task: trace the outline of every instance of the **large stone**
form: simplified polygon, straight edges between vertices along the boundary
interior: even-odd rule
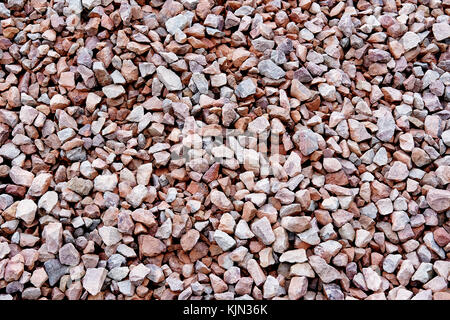
[[[292,277],[289,285],[288,294],[290,300],[298,300],[306,294],[308,287],[308,280],[307,278],[302,276],[303,277]]]
[[[291,87],[290,92],[293,97],[298,99],[301,102],[309,100],[312,96],[312,94],[310,90],[298,80],[297,79],[293,79],[291,83]]]
[[[319,148],[318,141],[318,139],[316,135],[312,130],[308,129],[304,129],[297,131],[292,138],[294,142],[299,148],[301,152],[304,156],[308,156]]]
[[[137,171],[136,178],[137,183],[145,186],[149,184],[151,175],[153,171],[152,168],[152,164],[150,163],[146,163],[148,164],[143,164],[139,166]]]
[[[193,249],[197,242],[200,236],[200,234],[197,230],[193,229],[192,229],[188,231],[181,237],[180,243],[184,251],[189,251]]]
[[[58,259],[51,259],[44,262],[44,268],[46,273],[47,273],[50,286],[54,286],[60,279],[61,277],[69,272],[69,267],[67,266],[63,266]]]
[[[48,191],[39,199],[38,204],[38,208],[42,209],[47,213],[49,213],[54,209],[58,202],[58,194],[54,191]]]
[[[298,233],[300,233],[310,228],[311,226],[311,217],[307,216],[286,216],[281,219],[281,226],[287,230],[291,232]]]
[[[139,207],[143,202],[144,200],[148,195],[148,190],[146,186],[142,185],[136,185],[132,190],[126,197],[127,202],[133,206],[135,208]]]
[[[117,175],[115,174],[109,174],[107,175],[101,175],[97,176],[94,180],[94,190],[102,192],[110,191],[114,191],[115,187],[117,186],[118,180]]]
[[[57,253],[62,244],[62,240],[63,228],[61,223],[57,222],[52,222],[45,226],[42,234],[45,241],[47,247],[47,251],[50,253]]]
[[[71,190],[81,195],[85,196],[89,195],[89,194],[93,187],[93,182],[90,180],[85,179],[76,177],[74,177],[67,183],[67,187]]]
[[[368,267],[369,268],[363,268],[363,273],[366,284],[368,289],[373,291],[375,292],[379,290],[382,284],[382,282],[381,278],[372,268]]]
[[[417,47],[421,41],[421,40],[417,33],[409,31],[405,33],[402,38],[401,41],[405,50],[408,51],[412,49]]]

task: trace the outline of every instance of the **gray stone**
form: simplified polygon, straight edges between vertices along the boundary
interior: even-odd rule
[[[266,216],[257,221],[252,223],[251,228],[252,232],[266,245],[268,245],[272,244],[275,240],[275,235],[273,231],[270,223]]]
[[[258,69],[260,74],[269,78],[277,80],[283,78],[286,74],[284,70],[278,66],[271,60],[263,60],[258,63]]]
[[[256,87],[254,83],[251,79],[248,78],[244,80],[236,87],[235,91],[236,95],[240,98],[245,98],[256,93]]]
[[[54,286],[60,279],[61,277],[69,272],[69,267],[67,266],[63,266],[58,259],[53,259],[46,261],[44,264],[44,268],[48,276],[50,286]]]
[[[169,91],[177,91],[182,90],[183,86],[181,82],[181,80],[179,76],[171,70],[163,66],[159,66],[156,70],[158,79],[160,80]]]
[[[383,270],[388,273],[394,273],[398,266],[402,258],[403,257],[399,254],[389,254],[384,258],[383,265]]]

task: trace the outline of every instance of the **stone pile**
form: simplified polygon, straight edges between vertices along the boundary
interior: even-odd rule
[[[359,1],[265,0],[222,1],[206,0],[4,0],[0,4],[0,300],[170,299],[191,300],[297,299],[314,300],[449,300],[450,252],[450,0],[363,0]]]

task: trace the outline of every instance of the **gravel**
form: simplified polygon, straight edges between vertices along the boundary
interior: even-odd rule
[[[359,1],[230,1],[226,3],[204,0],[173,1],[89,0],[44,1],[10,0],[0,4],[0,280],[0,300],[224,300],[270,299],[313,300],[450,300],[448,285],[450,265],[450,77],[448,1]]]

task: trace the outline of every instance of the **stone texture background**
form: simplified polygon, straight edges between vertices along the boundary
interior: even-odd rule
[[[294,299],[317,300],[330,299],[449,300],[450,198],[450,120],[449,0],[362,0],[358,1],[266,0],[224,1],[202,0],[4,0],[0,7],[0,300],[39,299]],[[223,135],[226,129],[238,134],[229,144],[218,145],[211,137]],[[279,142],[262,143],[256,135],[276,136]]]

